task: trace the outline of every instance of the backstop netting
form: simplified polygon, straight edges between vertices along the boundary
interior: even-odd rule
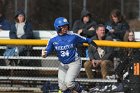
[[[59,88],[58,87],[57,79],[57,75],[59,63],[57,56],[56,58],[56,53],[54,52],[49,56],[46,58],[42,58],[41,55],[41,50],[45,48],[48,42],[47,40],[0,40],[0,92],[7,91],[11,92],[9,91],[36,92],[40,92],[42,93],[45,88],[46,93],[58,93]],[[124,86],[128,87],[134,84],[137,86],[140,83],[136,81],[138,81],[140,77],[139,74],[140,74],[139,55],[135,55],[133,54],[130,56],[125,56],[134,50],[136,52],[132,52],[134,53],[139,51],[140,43],[138,42],[129,42],[109,41],[94,41],[96,42],[98,46],[112,47],[114,50],[113,56],[114,54],[114,56],[112,64],[114,65],[107,69],[109,69],[110,73],[107,79],[102,79],[100,75],[97,74],[99,77],[92,79],[88,79],[86,73],[85,74],[85,69],[82,65],[81,71],[76,80],[80,82],[85,89],[90,90],[90,93],[95,93],[91,91],[95,90],[93,88],[93,87],[98,86],[103,87],[103,85],[110,85],[115,84],[119,81],[114,77],[111,77],[115,75],[116,75],[116,71],[120,74],[122,74],[122,78],[123,78],[119,84],[123,82],[123,88],[122,93],[124,90]],[[135,82],[124,83],[128,74],[126,73],[129,73],[130,77],[129,76],[130,81],[134,81]],[[81,57],[83,63],[90,59],[84,55],[83,57]],[[86,44],[82,44],[87,47],[89,46]],[[91,86],[94,82],[95,86]],[[11,50],[13,49],[17,51],[15,51]],[[99,72],[100,74],[100,69],[97,73]],[[98,90],[96,91],[102,91],[100,90],[102,89]],[[9,51],[11,52],[7,52],[7,50]],[[86,56],[86,52],[82,52],[85,53]],[[119,69],[115,68],[119,67]],[[93,72],[95,71],[93,68]],[[46,85],[45,87],[44,89],[44,85]],[[113,90],[109,90],[107,91],[111,91]],[[19,50],[16,49],[18,48]],[[121,64],[123,65],[118,65]]]

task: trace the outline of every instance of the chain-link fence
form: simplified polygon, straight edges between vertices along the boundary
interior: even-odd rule
[[[81,18],[81,12],[85,7],[90,11],[92,15],[94,20],[98,23],[105,23],[105,21],[109,19],[110,12],[114,9],[119,9],[125,16],[128,20],[131,28],[135,30],[140,30],[140,24],[139,26],[140,21],[138,20],[140,16],[139,9],[139,4],[140,0],[134,0],[132,3],[132,0],[75,0],[57,0],[59,1],[53,0],[0,0],[0,13],[3,13],[6,18],[11,22],[14,21],[15,12],[19,9],[24,9],[27,18],[32,23],[33,29],[38,30],[44,30],[43,35],[44,33],[45,37],[41,37],[44,39],[49,39],[46,36],[50,38],[50,35],[47,30],[54,29],[53,24],[55,17],[63,16],[69,19],[70,25],[70,31],[74,22],[74,21]],[[41,58],[41,51],[46,45],[28,45],[24,42],[25,45],[16,45],[18,46],[13,45],[1,44],[0,40],[0,92],[8,91],[9,92],[13,91],[24,92],[41,92],[46,91],[46,93],[58,92],[59,88],[58,89],[57,76],[59,62],[54,51],[49,57],[45,58]],[[123,89],[124,87],[128,88],[126,93],[129,93],[130,89],[135,89],[133,88],[129,88],[128,85],[135,87],[134,85],[138,86],[139,74],[140,70],[139,69],[139,56],[132,56],[127,59],[126,55],[122,52],[130,48],[121,49],[121,44],[118,43],[118,48],[117,45],[114,49],[113,67],[109,68],[110,74],[107,80],[102,79],[100,74],[97,73],[102,71],[97,70],[96,76],[100,77],[93,79],[88,79],[85,71],[84,64],[88,59],[86,53],[87,48],[80,48],[82,53],[81,55],[83,64],[82,65],[81,71],[76,80],[80,82],[87,90],[91,89],[89,93],[99,92],[104,87],[106,89],[101,91],[105,91],[110,92],[112,88],[117,81],[117,86],[124,84],[123,85]],[[123,74],[127,76],[127,73],[123,72],[129,72],[128,70],[121,69],[126,67],[125,63],[126,64],[130,64],[134,70],[130,68],[130,72],[134,73],[134,78],[130,79],[121,80],[121,83],[118,84],[118,80],[114,76],[116,74],[114,70],[118,67],[118,63],[121,66],[117,70],[118,74]],[[2,35],[9,35],[7,34],[1,34],[4,32],[0,30],[0,39]],[[135,44],[127,44],[126,46],[132,45],[134,47]],[[132,81],[133,82],[128,84],[128,81]],[[37,33],[35,34],[38,36],[41,34]],[[95,68],[91,71],[95,72]],[[11,52],[6,52],[7,49]],[[54,33],[51,32],[52,37]],[[135,88],[140,89],[139,86]],[[17,50],[19,47],[20,51]],[[111,78],[110,75],[113,75]],[[140,50],[135,50],[138,51]]]
[[[57,93],[59,89],[58,86],[57,74],[59,62],[55,52],[53,52],[50,56],[46,58],[42,58],[41,55],[41,49],[45,48],[45,46],[31,46],[19,45],[15,47],[20,48],[24,46],[23,51],[21,52],[17,51],[13,52],[11,51],[8,55],[4,55],[8,47],[14,47],[16,46],[9,46],[1,45],[0,48],[0,76],[0,91],[7,91],[12,92],[10,91],[30,92],[40,92],[47,91],[43,93],[51,93],[55,92]],[[113,92],[112,88],[114,88],[114,84],[117,84],[120,88],[120,90],[114,90],[117,91],[122,92],[124,91],[124,87],[129,89],[128,87],[129,83],[130,85],[135,84],[136,86],[140,84],[138,83],[137,83],[139,79],[139,56],[138,54],[132,54],[130,57],[127,57],[128,51],[132,52],[130,48],[121,48],[118,47],[114,48],[114,53],[113,64],[114,64],[113,68],[109,67],[110,74],[109,74],[107,79],[102,79],[102,78],[98,72],[100,72],[100,70],[96,70],[96,76],[99,76],[92,79],[88,79],[85,71],[84,64],[88,58],[84,57],[82,57],[83,64],[81,70],[81,71],[76,80],[80,82],[84,87],[86,89],[90,91],[89,93],[99,92],[108,91],[112,91],[111,93]],[[120,81],[122,82],[117,83],[116,77],[111,76],[116,74],[118,71],[118,75],[122,76],[127,73],[125,72],[130,72],[130,77],[128,78],[127,75]],[[135,70],[134,69],[135,76],[131,74],[133,74],[133,70],[130,68],[133,67],[133,62],[137,64],[134,68]],[[108,90],[103,90],[102,88],[106,86],[107,84]],[[139,49],[134,49],[134,53],[137,51],[139,54]],[[100,87],[99,91],[94,88],[95,86],[99,88]],[[127,82],[128,79],[135,82]],[[120,68],[115,70],[117,71],[114,71],[118,66]],[[15,53],[13,57],[12,53]],[[91,70],[94,72],[95,70],[96,69]],[[9,49],[13,49],[11,48],[10,48]],[[18,53],[17,55],[16,52]],[[120,65],[117,64],[122,64]]]

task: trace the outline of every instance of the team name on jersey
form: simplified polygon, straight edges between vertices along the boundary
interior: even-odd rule
[[[58,50],[67,50],[74,47],[73,44],[69,44],[71,45],[59,46],[55,46],[55,49]]]

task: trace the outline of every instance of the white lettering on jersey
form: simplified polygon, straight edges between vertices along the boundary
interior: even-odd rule
[[[55,49],[58,50],[67,50],[71,48],[73,48],[73,44],[69,44],[71,45],[59,46],[55,46]]]

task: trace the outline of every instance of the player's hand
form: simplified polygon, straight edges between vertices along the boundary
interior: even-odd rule
[[[41,54],[44,59],[46,56],[47,51],[44,50],[46,49],[42,49],[42,54]]]

